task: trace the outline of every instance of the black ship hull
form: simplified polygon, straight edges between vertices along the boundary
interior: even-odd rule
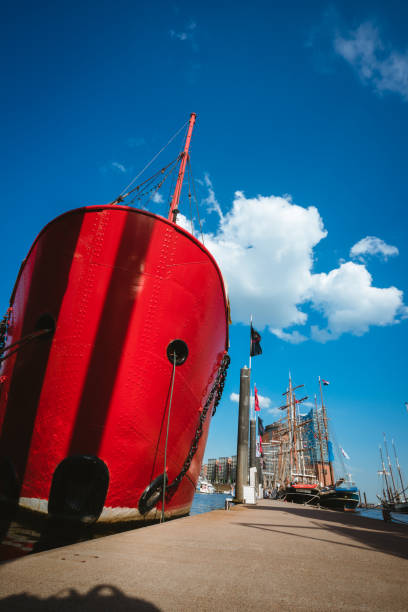
[[[342,489],[336,488],[320,491],[319,500],[320,505],[334,510],[347,511],[354,511],[359,503],[359,497],[357,488],[354,487],[349,489]]]
[[[383,502],[383,507],[390,511],[390,512],[394,512],[404,514],[408,514],[408,502],[401,502],[387,503]]]
[[[300,504],[317,505],[319,498],[319,490],[316,488],[311,488],[296,486],[287,486],[280,492],[279,497],[284,500]]]

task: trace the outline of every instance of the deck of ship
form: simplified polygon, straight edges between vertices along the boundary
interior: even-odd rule
[[[356,515],[305,507],[263,499],[255,506],[236,506],[229,511],[219,510],[40,553],[0,565],[0,611],[85,610],[204,611],[229,610],[387,610],[400,611],[408,609],[408,530],[406,526],[390,524]]]

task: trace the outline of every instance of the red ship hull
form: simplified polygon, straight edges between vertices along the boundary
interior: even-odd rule
[[[52,327],[52,332],[20,344],[17,351],[3,362],[0,374],[0,449],[3,498],[17,496],[20,505],[45,514],[50,507],[70,509],[84,520],[115,521],[158,518],[161,502],[142,514],[137,508],[144,490],[165,471],[170,485],[180,473],[195,439],[202,410],[207,409],[197,449],[185,474],[166,499],[165,516],[188,514],[196,487],[210,423],[213,399],[209,402],[228,343],[228,314],[227,299],[221,273],[209,252],[193,236],[176,225],[153,214],[123,206],[94,206],[73,210],[55,219],[39,234],[21,268],[11,299],[7,345],[14,344],[34,331]],[[173,340],[182,339],[189,353],[183,364],[175,367],[165,467],[164,459],[173,367],[167,349]]]

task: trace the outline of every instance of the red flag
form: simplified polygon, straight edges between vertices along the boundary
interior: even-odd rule
[[[260,408],[258,395],[256,385],[254,385],[255,404],[255,411],[260,411]]]
[[[321,383],[322,381],[323,385],[327,386],[331,383],[329,381],[322,379],[321,378]]]

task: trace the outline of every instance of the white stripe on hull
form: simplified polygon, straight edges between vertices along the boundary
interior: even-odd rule
[[[97,522],[100,523],[108,523],[134,521],[143,521],[160,520],[161,516],[161,510],[153,509],[148,513],[144,515],[140,514],[137,508],[121,507],[104,507],[100,517]],[[20,497],[19,502],[20,506],[42,515],[48,515],[48,500],[44,499]],[[165,518],[172,518],[189,514],[190,506],[165,511]]]

